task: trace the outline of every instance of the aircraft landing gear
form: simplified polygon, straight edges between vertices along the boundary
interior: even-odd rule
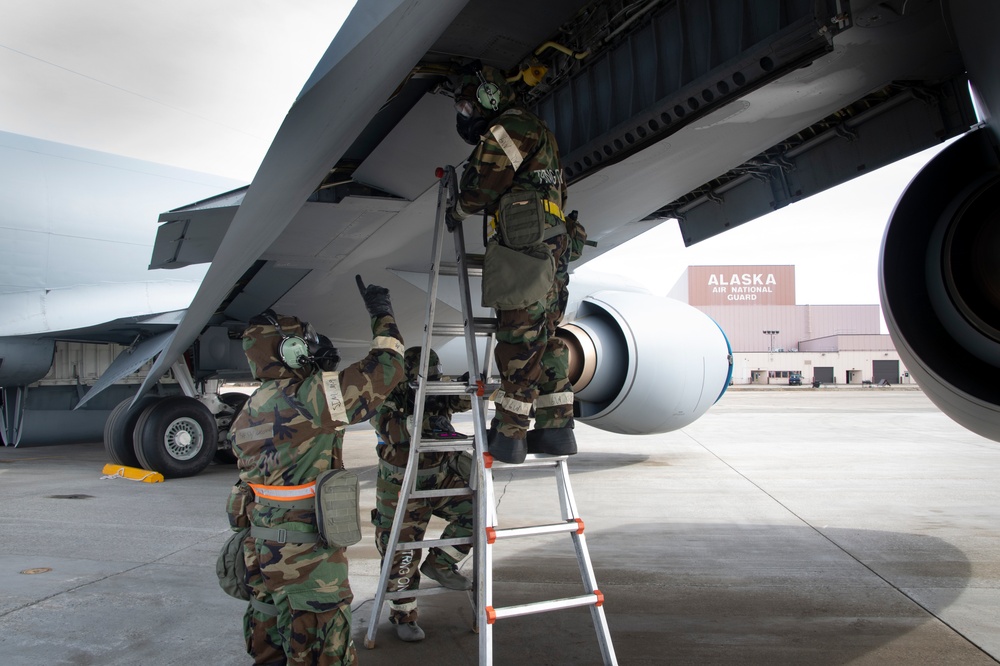
[[[217,450],[218,432],[215,417],[207,407],[196,399],[184,396],[171,396],[157,401],[143,410],[136,423],[133,435],[136,456],[142,467],[162,473],[165,478],[179,478],[198,474],[211,462]]]

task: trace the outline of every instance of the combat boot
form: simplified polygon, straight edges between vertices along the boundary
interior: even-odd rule
[[[575,439],[574,431],[572,425],[560,428],[533,429],[527,432],[526,439],[526,453],[558,455],[572,455],[577,453],[577,445]]]
[[[425,637],[425,632],[414,622],[395,624],[397,637],[401,640],[407,642],[417,642],[422,641]]]
[[[420,573],[437,582],[444,587],[453,590],[470,590],[472,587],[472,582],[466,577],[459,573],[454,566],[444,567],[437,566],[430,560],[425,560],[420,569]]]
[[[516,464],[524,462],[527,451],[527,444],[524,438],[515,439],[507,436],[502,433],[494,426],[488,430],[487,437],[488,451],[494,458],[502,462]]]

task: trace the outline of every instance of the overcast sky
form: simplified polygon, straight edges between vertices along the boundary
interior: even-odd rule
[[[291,104],[352,6],[350,0],[176,0],[166,3],[131,0],[0,0],[0,130],[12,132],[250,181]],[[922,154],[865,176],[685,249],[676,223],[669,222],[584,267],[633,277],[655,293],[667,294],[687,265],[736,264],[795,264],[797,301],[802,304],[877,304],[877,260],[884,224],[901,191],[930,155]]]

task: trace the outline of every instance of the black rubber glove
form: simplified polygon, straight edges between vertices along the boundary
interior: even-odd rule
[[[387,315],[393,315],[393,312],[388,289],[374,284],[369,284],[362,293],[366,308],[372,317],[377,317]]]
[[[453,207],[446,210],[445,220],[447,228],[450,232],[454,232],[462,223],[462,221],[455,213]]]

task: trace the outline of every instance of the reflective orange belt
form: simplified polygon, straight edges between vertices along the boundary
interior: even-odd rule
[[[306,499],[310,499],[315,497],[315,482],[306,484],[294,486],[272,486],[260,484],[249,484],[254,491],[257,497],[280,502],[288,502]]]

